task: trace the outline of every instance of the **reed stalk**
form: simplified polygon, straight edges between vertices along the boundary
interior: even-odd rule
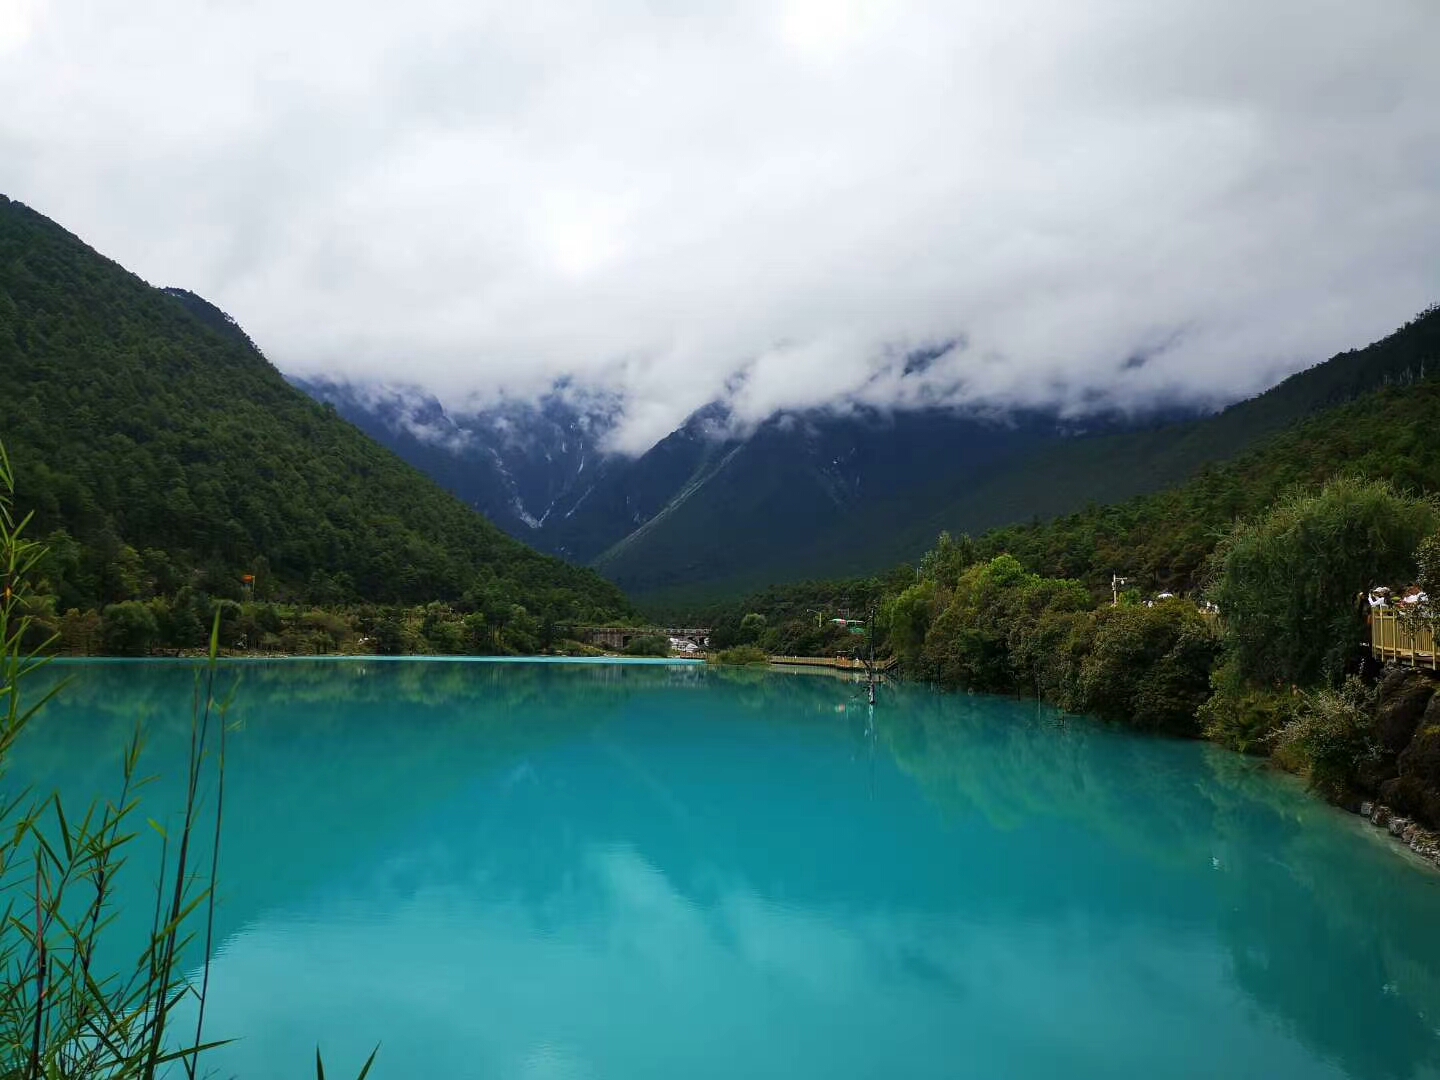
[[[196,675],[184,802],[176,835],[151,820],[162,841],[149,938],[128,970],[102,971],[97,956],[108,941],[112,952],[124,950],[116,940],[115,883],[138,837],[143,732],[137,728],[123,752],[118,790],[113,799],[96,799],[79,815],[68,814],[58,794],[0,791],[0,982],[0,1077],[28,1080],[162,1080],[180,1069],[189,1080],[199,1077],[205,1053],[224,1043],[204,1037],[205,1007],[209,992],[223,817],[228,699],[217,699],[219,611],[215,612],[206,664]],[[0,445],[0,776],[12,747],[41,709],[64,688],[60,679],[38,694],[21,693],[47,664],[53,640],[27,645],[34,625],[27,612],[46,549],[25,534],[31,518],[15,512],[13,471]],[[195,1028],[182,1037],[176,1027],[182,1006],[194,1009]],[[198,979],[186,977],[187,950],[202,948]],[[197,843],[209,837],[209,858],[197,869]],[[359,1076],[367,1077],[377,1054],[372,1051]],[[323,1064],[317,1048],[317,1077],[323,1078]]]

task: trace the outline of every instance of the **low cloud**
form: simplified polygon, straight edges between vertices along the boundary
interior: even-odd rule
[[[452,406],[541,393],[557,381],[624,400],[616,447],[641,450],[705,402],[724,397],[742,423],[781,408],[966,403],[1134,408],[1159,399],[1226,400],[1391,329],[1440,296],[1439,8],[1430,0],[1253,0],[944,2],[805,0],[660,7],[634,0],[596,6],[353,2],[56,6],[0,0],[0,190],[33,205],[154,282],[184,284],[231,312],[284,371],[420,384]]]

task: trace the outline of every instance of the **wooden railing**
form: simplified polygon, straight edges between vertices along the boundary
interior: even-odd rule
[[[862,671],[866,670],[866,661],[843,656],[827,657],[801,656],[770,656],[770,663],[797,666],[810,666]],[[877,671],[887,671],[894,667],[898,661],[894,656],[883,660],[877,660],[875,666]]]
[[[1425,628],[1408,626],[1392,611],[1377,609],[1372,611],[1370,619],[1370,639],[1372,654],[1376,659],[1440,671],[1440,662],[1437,658],[1436,638],[1433,631]]]

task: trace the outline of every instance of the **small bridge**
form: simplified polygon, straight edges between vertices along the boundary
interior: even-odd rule
[[[1381,661],[1432,670],[1440,670],[1440,662],[1438,658],[1435,631],[1403,621],[1394,611],[1381,608],[1373,610],[1370,617],[1370,641],[1372,656]]]
[[[710,632],[709,628],[678,627],[632,627],[604,626],[600,627],[578,627],[576,632],[586,643],[613,650],[622,650],[638,637],[658,636],[689,641],[701,649],[707,646]]]

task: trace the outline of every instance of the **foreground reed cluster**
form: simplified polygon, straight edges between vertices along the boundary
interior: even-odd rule
[[[228,700],[216,698],[219,612],[211,627],[208,662],[196,672],[184,802],[173,830],[143,817],[139,807],[147,781],[140,772],[144,736],[139,727],[127,744],[112,797],[96,799],[77,813],[54,794],[0,790],[0,1014],[0,1076],[22,1080],[124,1080],[200,1074],[204,1054],[224,1042],[206,1039],[205,1025],[222,836]],[[28,697],[22,693],[47,663],[48,640],[36,643],[26,606],[46,548],[25,536],[29,519],[15,517],[13,473],[0,446],[0,774],[13,746],[47,702],[63,690],[63,681]],[[149,932],[144,941],[125,941],[119,934],[117,880],[147,827],[160,833],[161,855]],[[359,1075],[364,1080],[376,1058],[373,1051]],[[316,1077],[324,1078],[324,1066],[317,1049]]]

